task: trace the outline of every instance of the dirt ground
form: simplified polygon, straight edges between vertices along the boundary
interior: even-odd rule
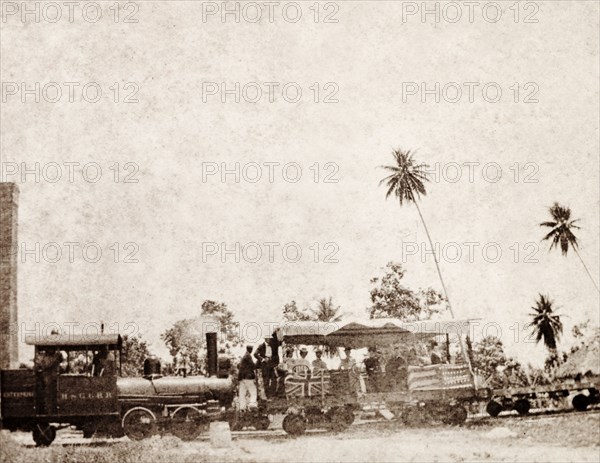
[[[191,442],[183,442],[173,436],[157,437],[139,442],[130,442],[125,438],[118,440],[84,440],[69,434],[60,435],[51,447],[43,449],[33,447],[30,436],[25,434],[2,434],[0,455],[3,461],[28,462],[116,462],[199,462],[203,461],[244,462],[429,462],[498,461],[521,462],[600,462],[600,411],[576,413],[470,421],[463,427],[437,426],[415,428],[406,428],[391,422],[359,423],[342,433],[312,432],[297,438],[286,436],[279,430],[263,432],[253,436],[236,435],[228,448],[214,448],[208,439]]]

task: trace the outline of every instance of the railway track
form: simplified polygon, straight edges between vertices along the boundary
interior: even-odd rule
[[[600,415],[600,407],[596,407],[585,412],[581,412],[571,409],[543,410],[533,410],[527,415],[519,415],[515,412],[511,412],[495,417],[479,414],[470,416],[464,426],[466,428],[476,428],[482,426],[501,426],[511,422],[540,422],[572,415]],[[109,446],[122,442],[127,442],[129,438],[101,438],[83,439],[81,432],[67,429],[60,432],[54,445],[67,446],[78,446],[101,447]],[[284,440],[292,438],[280,427],[281,418],[276,417],[271,429],[259,431],[251,429],[231,432],[232,439],[251,439]],[[404,426],[397,421],[380,418],[358,419],[346,433],[375,426],[383,431]],[[35,447],[29,433],[14,433],[13,438],[26,447]],[[307,430],[306,435],[330,435],[334,436],[339,434],[323,429]],[[433,423],[416,427],[436,428],[434,427],[444,428],[449,426]],[[196,440],[200,442],[211,440],[207,434],[200,437]]]
[[[532,410],[528,415],[520,415],[514,411],[494,417],[486,416],[478,416],[470,418],[466,423],[466,426],[480,424],[492,424],[498,422],[516,420],[527,421],[549,419],[569,415],[595,415],[600,414],[600,407],[595,407],[583,412],[572,409],[538,410]]]

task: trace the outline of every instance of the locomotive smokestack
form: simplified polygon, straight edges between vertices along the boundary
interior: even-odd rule
[[[207,352],[207,370],[208,376],[217,376],[217,332],[206,332]]]
[[[0,369],[18,368],[18,346],[17,291],[17,264],[18,260],[17,225],[18,191],[17,185],[13,183],[0,183]]]

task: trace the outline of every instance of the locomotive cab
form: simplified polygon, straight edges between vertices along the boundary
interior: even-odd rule
[[[3,371],[1,380],[2,390],[1,415],[3,427],[13,430],[33,431],[33,437],[37,445],[49,445],[54,439],[58,428],[74,425],[82,429],[103,420],[118,418],[119,414],[117,395],[117,373],[119,369],[122,340],[119,335],[79,335],[56,334],[48,336],[34,336],[26,338],[26,343],[35,347],[34,370],[23,369]]]

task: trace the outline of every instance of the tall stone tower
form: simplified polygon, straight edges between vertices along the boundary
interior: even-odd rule
[[[18,349],[17,276],[18,248],[17,231],[18,187],[13,183],[0,183],[0,369],[14,368],[18,367]]]

